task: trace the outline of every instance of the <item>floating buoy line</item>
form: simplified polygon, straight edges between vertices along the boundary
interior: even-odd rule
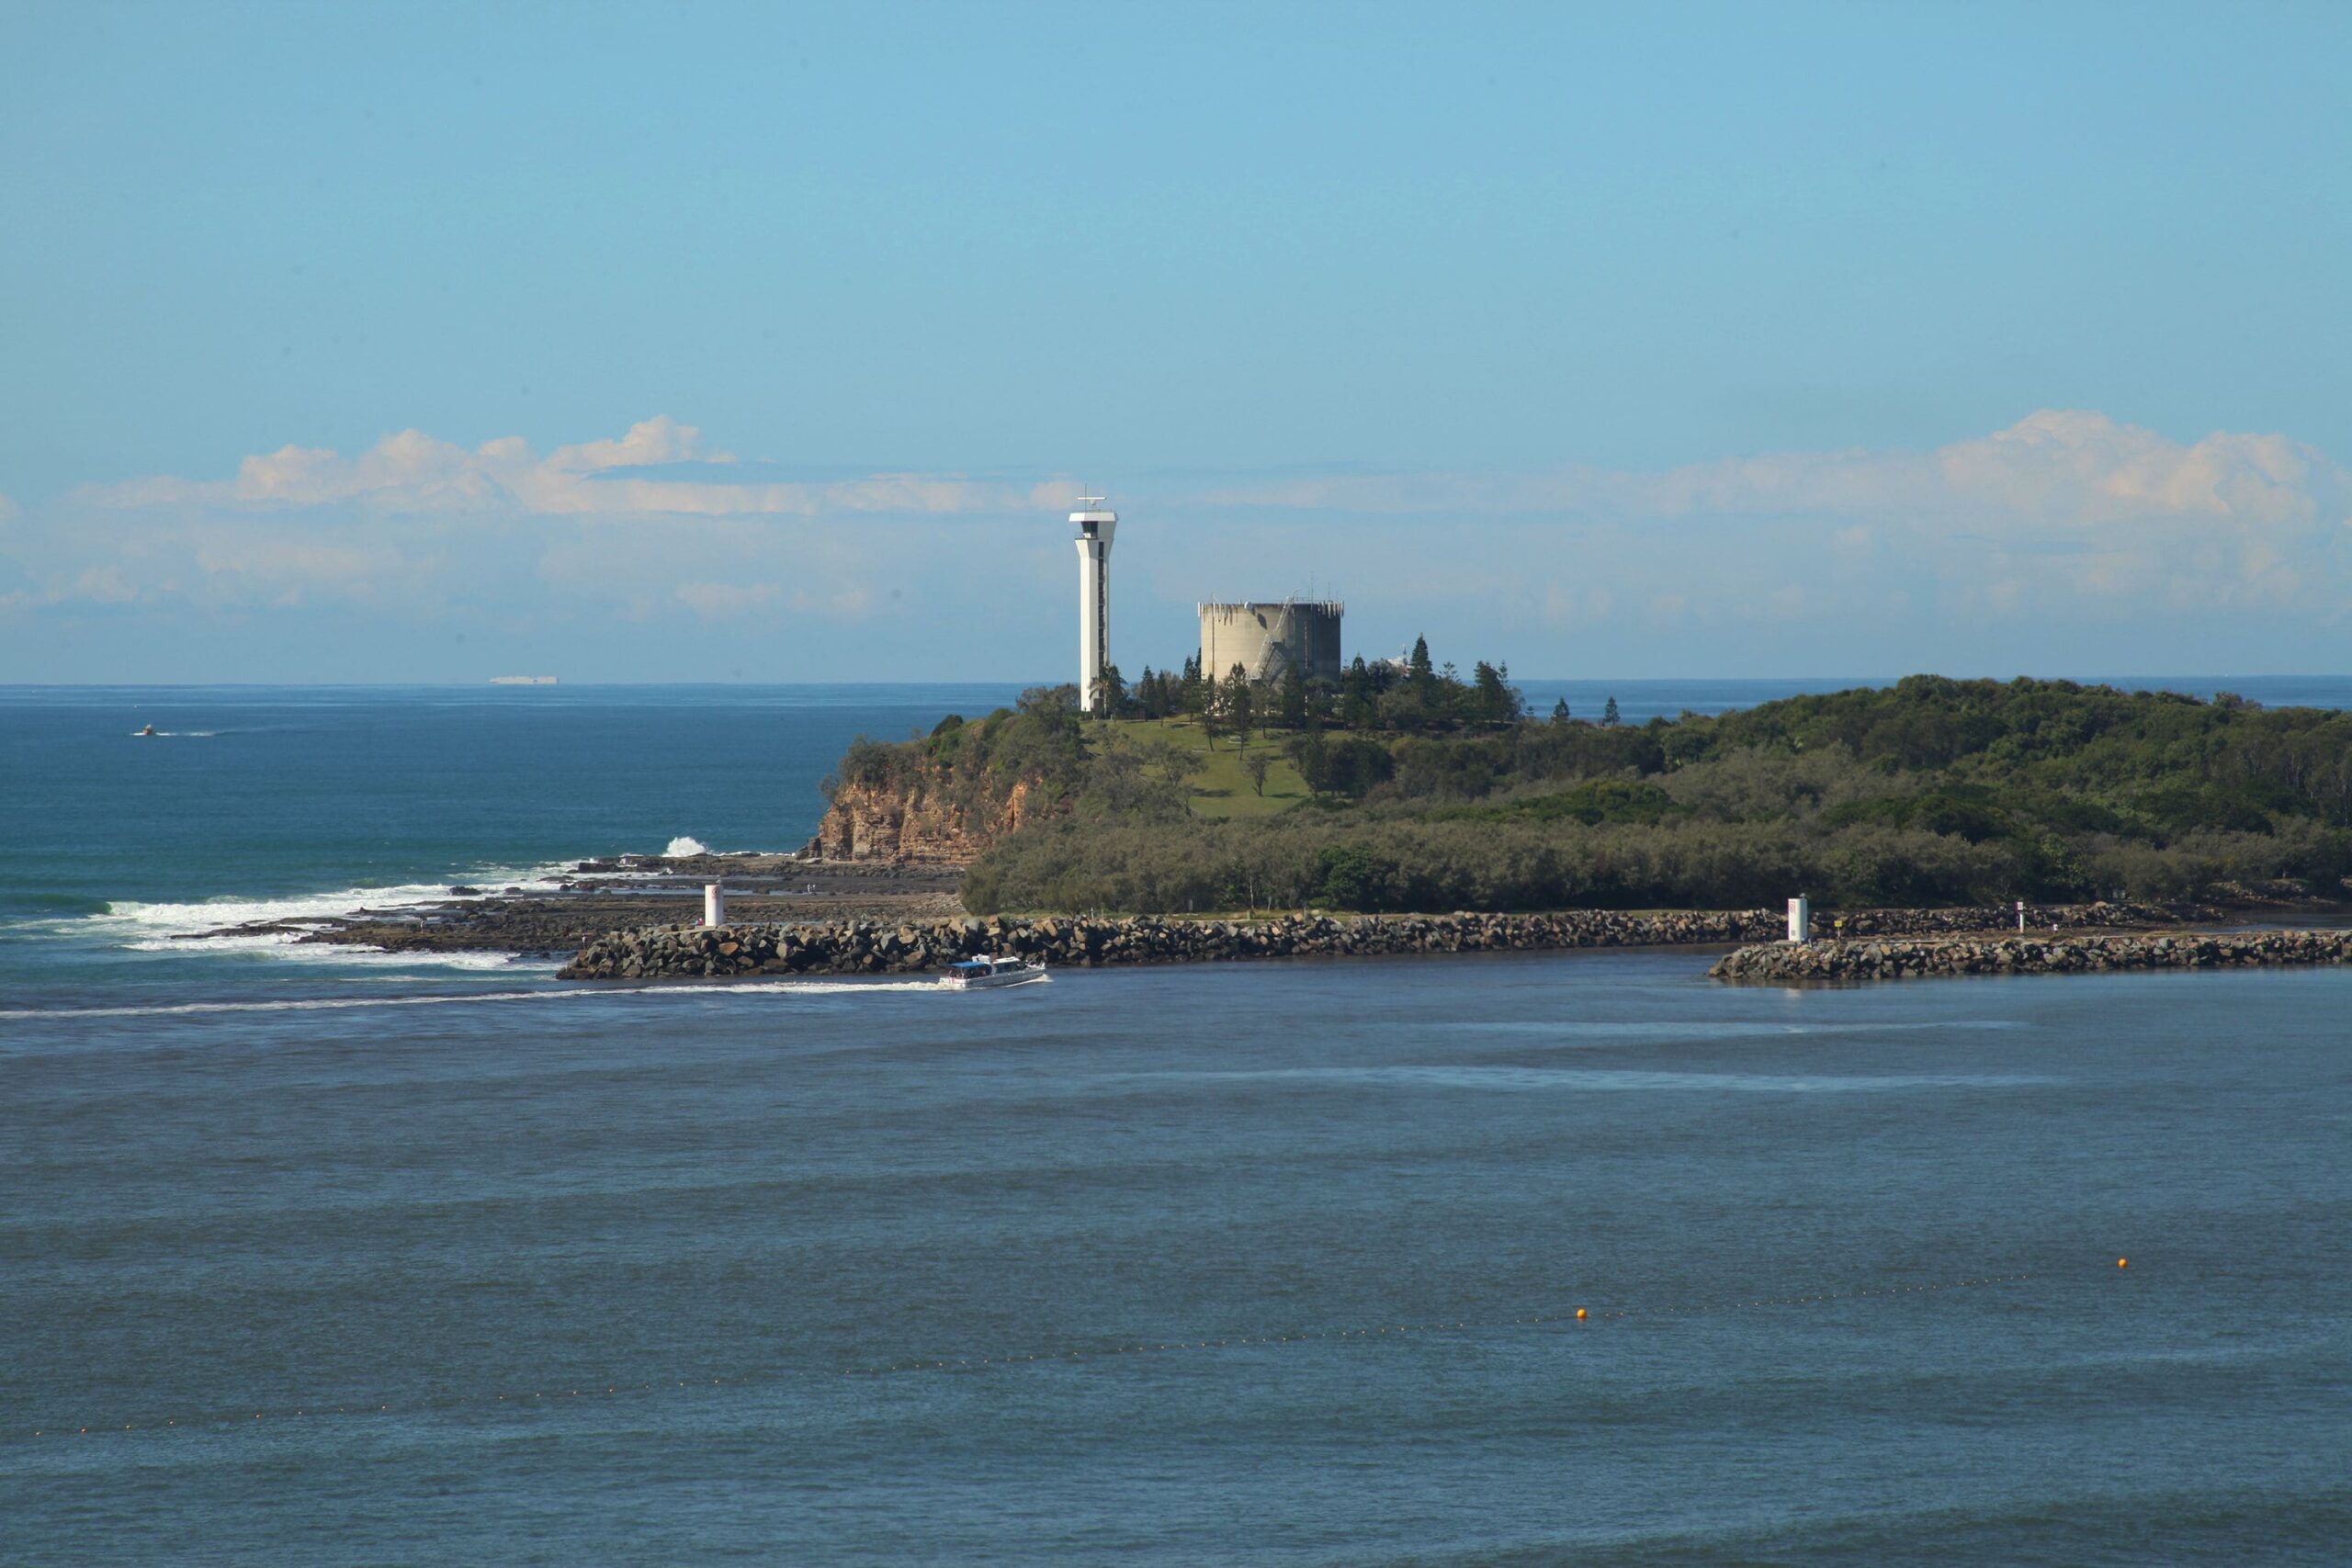
[[[334,1404],[320,1403],[233,1415],[196,1416],[14,1428],[17,1439],[66,1438],[118,1432],[216,1431],[319,1417],[428,1414],[460,1408],[548,1408],[572,1401],[692,1389],[731,1388],[786,1381],[880,1377],[1055,1364],[1084,1364],[1141,1355],[1279,1348],[1292,1345],[1369,1343],[1444,1332],[1497,1332],[1512,1328],[1713,1315],[1727,1312],[1881,1300],[2016,1284],[2037,1278],[2030,1272],[2017,1272],[1937,1282],[1753,1298],[1679,1307],[1566,1308],[1507,1318],[1444,1319],[1409,1324],[1267,1332],[1187,1340],[1140,1340],[1131,1343],[950,1358],[931,1357],[833,1370],[795,1369],[746,1374],[559,1386],[540,1391],[446,1394],[394,1404],[388,1402]]]

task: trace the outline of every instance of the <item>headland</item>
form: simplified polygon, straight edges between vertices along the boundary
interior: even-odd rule
[[[2172,933],[2244,915],[2335,914],[2352,889],[2352,715],[2041,681],[1963,682],[1933,677],[1629,727],[1614,716],[1530,715],[1498,665],[1461,681],[1418,647],[1409,661],[1347,667],[1339,681],[1147,671],[1092,716],[1061,686],[971,720],[951,714],[907,741],[853,741],[825,784],[826,809],[808,845],[794,855],[628,856],[581,861],[552,887],[451,888],[446,901],[232,930],[305,942],[571,956],[574,977],[919,972],[944,957],[1000,950],[1067,964],[1606,946],[1754,944],[1781,934],[1781,900],[1806,894],[1826,944],[1771,944],[1718,965],[1722,977],[1799,980],[2175,964],[2182,948],[1977,942],[2014,933],[2020,902],[2032,932]],[[2276,932],[2259,952],[2267,962],[2333,962],[2324,935],[2288,943]],[[702,887],[726,887],[728,924],[700,925]]]

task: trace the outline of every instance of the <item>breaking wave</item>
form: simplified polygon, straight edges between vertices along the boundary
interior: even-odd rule
[[[505,954],[481,952],[390,952],[339,944],[303,943],[300,937],[327,921],[363,910],[395,913],[424,905],[469,902],[516,886],[527,892],[552,891],[569,872],[567,864],[527,869],[481,868],[471,874],[471,882],[407,884],[263,897],[227,895],[201,900],[175,902],[113,901],[96,913],[34,923],[51,934],[85,941],[92,937],[132,952],[196,953],[265,953],[315,962],[424,964],[464,969],[504,968],[516,963]],[[209,933],[255,924],[280,924],[289,929],[215,936]],[[451,886],[482,886],[482,894],[451,894]]]

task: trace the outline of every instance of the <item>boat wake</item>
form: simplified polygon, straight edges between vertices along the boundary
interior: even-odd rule
[[[349,997],[205,1001],[74,1008],[0,1010],[0,1021],[72,1021],[75,1020],[246,1013],[338,1011],[366,1009],[576,1000],[628,996],[658,996],[695,1002],[750,994],[791,997],[831,997],[898,993],[945,994],[933,981],[764,981],[733,985],[700,984],[580,987],[417,996]]]

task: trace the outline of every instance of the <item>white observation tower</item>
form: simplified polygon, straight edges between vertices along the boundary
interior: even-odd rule
[[[1080,711],[1092,716],[1105,716],[1110,702],[1103,680],[1107,659],[1107,564],[1117,524],[1116,512],[1102,508],[1103,496],[1081,496],[1069,520],[1078,531],[1075,539],[1080,561],[1080,656],[1079,685]]]

